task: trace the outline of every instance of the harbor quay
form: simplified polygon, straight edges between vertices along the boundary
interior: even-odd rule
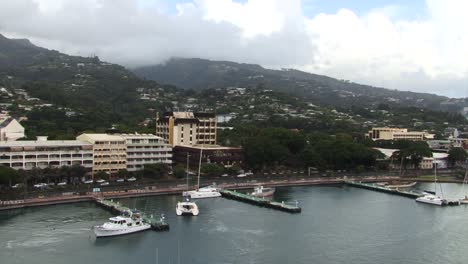
[[[78,193],[70,192],[63,193],[52,196],[41,196],[22,199],[0,201],[0,210],[8,210],[22,208],[70,203],[95,201],[97,199],[114,199],[163,195],[180,194],[187,189],[186,185],[180,184],[176,184],[172,186],[162,187],[154,186],[128,187],[128,189],[107,191]],[[347,181],[376,182],[397,180],[401,178],[394,176],[385,176],[371,177],[347,178],[338,177],[328,178],[317,178],[275,179],[264,181],[258,179],[254,180],[230,182],[224,182],[217,185],[220,189],[233,190],[250,189],[260,185],[274,187],[299,186],[318,185],[343,184]]]

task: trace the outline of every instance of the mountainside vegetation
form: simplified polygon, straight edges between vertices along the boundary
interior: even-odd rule
[[[137,68],[133,71],[139,76],[160,82],[173,84],[180,88],[196,90],[225,87],[260,87],[284,92],[301,97],[312,103],[323,106],[339,107],[349,109],[354,106],[370,107],[375,108],[380,104],[386,104],[392,106],[407,106],[422,107],[437,110],[451,110],[457,112],[464,106],[468,106],[468,100],[463,99],[452,102],[448,97],[431,94],[392,90],[354,83],[347,80],[340,80],[321,75],[313,74],[293,69],[272,70],[264,68],[258,65],[238,63],[226,61],[213,61],[201,59],[192,59],[174,58],[162,64]]]
[[[33,139],[39,135],[48,135],[50,139],[72,139],[82,132],[102,132],[114,125],[122,132],[154,133],[155,119],[158,112],[171,111],[205,111],[229,115],[231,121],[221,124],[238,128],[247,127],[252,124],[260,128],[279,127],[307,132],[322,132],[331,134],[346,133],[359,138],[372,126],[399,126],[439,133],[448,126],[463,128],[468,123],[459,113],[431,110],[423,107],[438,107],[445,97],[426,94],[402,92],[370,87],[294,70],[269,70],[256,65],[227,62],[217,62],[199,59],[174,59],[163,65],[135,69],[136,74],[119,65],[104,62],[95,56],[85,57],[73,56],[35,46],[27,40],[9,39],[0,35],[0,110],[21,120],[26,129],[27,139]],[[219,143],[228,144],[221,137]]]

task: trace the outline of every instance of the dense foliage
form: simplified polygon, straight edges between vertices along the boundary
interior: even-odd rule
[[[298,168],[311,167],[315,167],[320,170],[354,170],[358,168],[365,168],[370,169],[374,167],[379,156],[379,152],[373,149],[355,141],[350,135],[344,134],[340,134],[333,136],[327,134],[315,133],[307,133],[281,128],[265,128],[245,127],[224,133],[223,137],[233,145],[242,145],[246,161],[250,167],[257,169],[265,169],[268,167],[276,167],[281,166]]]

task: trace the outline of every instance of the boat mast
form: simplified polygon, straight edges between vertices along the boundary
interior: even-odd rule
[[[198,173],[197,190],[199,189],[200,183],[201,166],[202,159],[202,155],[203,145],[202,148],[200,150],[199,164]]]
[[[187,165],[186,170],[186,178],[187,192],[189,189],[188,179],[189,173],[189,159],[190,155],[187,151],[187,159],[186,163],[187,163],[186,167]]]

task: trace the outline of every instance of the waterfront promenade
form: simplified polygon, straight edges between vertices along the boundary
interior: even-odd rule
[[[175,185],[162,187],[154,186],[127,186],[127,190],[117,190],[97,192],[88,192],[79,194],[67,192],[60,195],[42,197],[42,196],[16,200],[0,201],[0,210],[7,210],[21,208],[50,205],[69,203],[92,201],[99,198],[103,199],[120,198],[140,197],[149,196],[173,194],[179,194],[187,189],[186,185],[173,183]],[[369,176],[368,177],[350,178],[337,177],[317,178],[307,178],[263,179],[256,178],[254,179],[235,179],[235,182],[229,181],[222,182],[217,186],[224,189],[246,189],[261,185],[274,187],[291,186],[323,185],[336,184],[342,184],[347,180],[355,180],[363,182],[372,182],[398,180],[400,177],[390,176],[381,176],[377,177]]]

